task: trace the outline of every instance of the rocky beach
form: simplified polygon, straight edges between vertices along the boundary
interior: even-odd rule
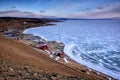
[[[102,73],[96,71],[85,66],[79,64],[70,59],[67,55],[65,55],[65,59],[60,57],[57,60],[56,56],[49,54],[51,52],[59,53],[60,52],[64,52],[63,50],[65,45],[61,42],[53,41],[46,41],[46,40],[39,37],[39,40],[46,43],[48,47],[47,51],[43,49],[36,47],[38,45],[38,41],[36,44],[34,40],[31,40],[31,38],[36,37],[31,34],[23,34],[22,31],[28,28],[41,26],[44,27],[48,25],[54,25],[56,24],[51,24],[51,22],[59,22],[58,20],[46,19],[28,18],[19,18],[5,17],[1,17],[0,20],[0,80],[113,80],[115,79],[111,77]],[[49,49],[49,53],[48,51]]]

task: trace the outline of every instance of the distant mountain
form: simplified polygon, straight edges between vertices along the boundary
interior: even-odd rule
[[[114,19],[120,19],[120,17],[113,17],[115,18],[111,18]]]
[[[43,17],[39,18],[39,16],[38,19],[42,19],[55,20],[107,20],[120,19],[120,17],[107,18],[95,19],[83,18],[63,18],[51,17]],[[30,17],[0,17],[1,18],[32,18]],[[38,17],[31,17],[33,18],[37,18]]]
[[[55,20],[68,20],[68,18],[55,18],[57,17],[53,18],[48,18],[50,17],[46,18],[48,17],[44,18],[39,18],[42,19],[48,19],[52,20],[50,19]]]

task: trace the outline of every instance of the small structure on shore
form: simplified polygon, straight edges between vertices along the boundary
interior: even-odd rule
[[[37,45],[36,48],[44,50],[48,50],[48,48],[47,44],[43,44],[45,45]]]
[[[63,52],[59,53],[55,53],[54,55],[60,57],[60,58],[64,58],[65,56]]]

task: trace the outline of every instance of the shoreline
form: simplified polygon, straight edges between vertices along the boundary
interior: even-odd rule
[[[114,80],[114,78],[111,77],[100,72],[98,72],[83,65],[79,64],[78,63],[70,59],[71,63],[68,63],[67,64],[59,61],[56,61],[58,62],[65,65],[65,66],[67,66],[67,67],[71,67],[71,69],[75,70],[75,71],[78,71],[79,73],[87,76],[88,75],[88,76],[94,75],[94,77],[96,76],[96,78],[98,78],[98,79],[106,79],[108,76],[110,79],[109,80]],[[23,30],[21,31],[21,28],[20,31],[22,32],[24,30],[28,28],[30,28],[30,27],[24,27],[24,28],[22,28]],[[2,31],[2,30],[5,31],[6,30],[5,28],[1,30]],[[23,34],[19,34],[19,36],[23,35]],[[30,23],[31,27],[33,26]],[[46,56],[48,56],[49,57],[48,53]],[[22,43],[24,43],[24,41],[22,40],[23,41]],[[52,22],[51,20],[50,22]],[[25,22],[25,21],[22,21]],[[48,22],[49,22],[49,21]],[[54,22],[54,21],[53,22]],[[26,24],[26,23],[25,23]],[[45,24],[44,25],[45,25]],[[41,26],[41,25],[40,25]],[[35,27],[35,26],[34,26]],[[1,28],[1,27],[0,27]],[[8,27],[7,27],[8,28]],[[10,27],[11,28],[11,27]],[[15,27],[14,27],[15,28]],[[19,29],[18,29],[19,30]],[[26,42],[25,42],[26,43]],[[39,52],[39,51],[38,51]],[[45,54],[44,54],[45,55]],[[74,65],[73,65],[74,64]]]

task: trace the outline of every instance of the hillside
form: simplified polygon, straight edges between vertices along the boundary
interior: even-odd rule
[[[3,37],[4,36],[0,35],[0,80],[82,80],[97,80],[97,79],[101,80],[105,80],[107,78],[102,73],[96,74],[96,72],[95,71],[91,71],[87,70],[84,66],[79,65],[72,61],[70,64],[64,63],[60,63],[60,62],[50,58],[49,56],[46,56],[46,52],[45,52],[41,50],[38,51],[36,50],[32,47],[23,43],[21,40],[12,39]],[[31,24],[26,24],[26,26],[22,26],[22,25],[17,27],[13,27],[15,23],[14,22],[15,20],[17,25],[20,25],[22,20],[22,19],[12,19],[12,22],[10,18],[8,25],[9,23],[9,26],[6,26],[5,21],[4,19],[0,19],[5,24],[1,23],[0,29],[2,29],[1,32],[1,33],[4,32],[4,29],[13,28],[20,28],[23,30],[28,26],[33,24],[29,23]],[[39,24],[35,24],[37,26],[38,26],[43,23],[40,22]],[[25,20],[23,19],[23,22],[27,20]],[[2,27],[1,26],[5,26],[5,28]],[[89,74],[87,73],[88,71],[89,73]],[[34,24],[34,22],[32,23]]]
[[[27,75],[33,75],[33,77],[35,77],[34,75],[38,73],[39,74],[43,74],[50,73],[49,75],[53,73],[58,73],[63,75],[72,76],[79,76],[81,75],[77,72],[63,65],[62,65],[40,53],[39,53],[30,47],[26,45],[21,43],[21,42],[8,39],[6,39],[2,37],[0,37],[0,53],[1,51],[0,57],[1,77],[9,77],[7,78],[12,77],[10,78],[15,77],[17,78],[21,76],[23,78],[32,77]]]

